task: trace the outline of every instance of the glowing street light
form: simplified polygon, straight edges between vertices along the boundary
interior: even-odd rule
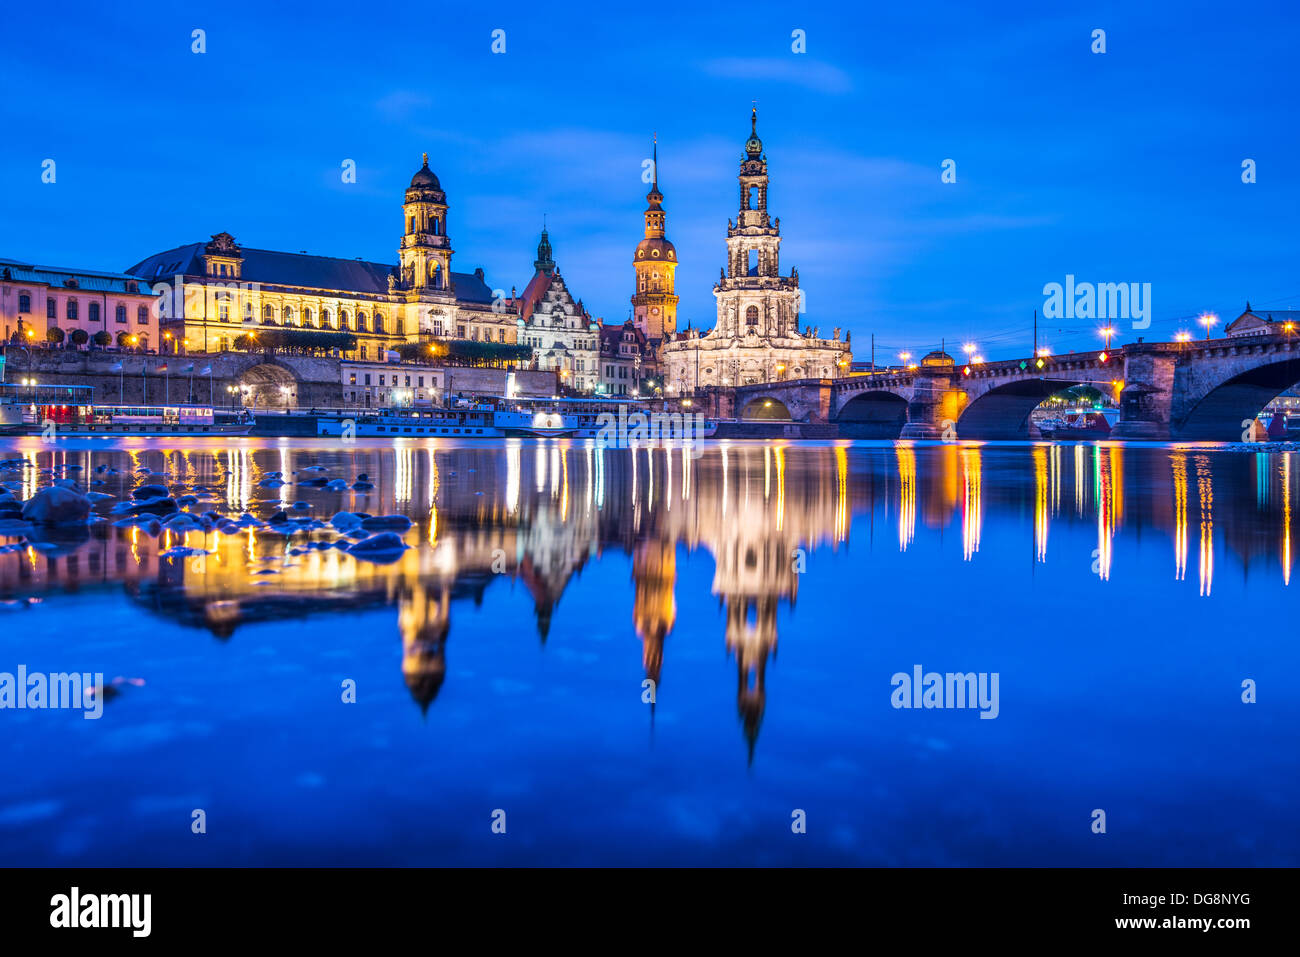
[[[1039,348],[1036,354],[1038,358],[1046,358],[1051,356],[1052,354],[1050,347],[1043,347]]]
[[[1200,316],[1198,320],[1201,324],[1205,326],[1207,340],[1211,339],[1211,329],[1218,321],[1217,315],[1210,313],[1205,313]]]
[[[1105,348],[1108,353],[1111,348],[1111,340],[1116,331],[1112,326],[1107,326],[1099,331],[1105,340]]]

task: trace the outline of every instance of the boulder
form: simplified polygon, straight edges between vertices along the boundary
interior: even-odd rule
[[[91,501],[83,495],[71,489],[55,486],[40,490],[23,505],[22,518],[34,524],[50,526],[86,524],[91,508]]]

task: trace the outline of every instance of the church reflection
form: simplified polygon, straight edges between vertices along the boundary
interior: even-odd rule
[[[1036,445],[1001,450],[976,444],[788,445],[755,443],[713,444],[694,457],[676,449],[601,449],[590,443],[552,441],[457,447],[424,445],[306,449],[285,444],[223,449],[70,451],[32,446],[22,481],[35,483],[42,468],[79,465],[87,476],[100,464],[119,469],[103,488],[120,497],[141,468],[202,492],[193,510],[250,511],[262,518],[301,501],[326,520],[342,500],[312,485],[304,468],[319,464],[333,477],[368,473],[376,489],[355,507],[373,514],[403,513],[415,523],[404,538],[411,547],[391,564],[372,564],[325,545],[336,537],[328,528],[284,538],[265,529],[152,536],[140,529],[97,523],[70,540],[36,534],[0,555],[0,598],[13,599],[100,588],[123,589],[140,608],[227,639],[252,622],[394,608],[401,676],[415,704],[427,714],[448,679],[448,647],[458,606],[491,604],[501,581],[527,591],[538,647],[590,626],[560,614],[562,600],[588,565],[617,554],[630,563],[631,588],[608,596],[604,611],[640,645],[638,671],[660,688],[677,631],[696,641],[702,623],[681,621],[679,596],[705,587],[699,580],[679,579],[686,557],[702,549],[713,562],[709,591],[721,608],[719,640],[734,670],[736,717],[752,761],[767,705],[768,670],[778,655],[778,619],[794,621],[801,576],[818,572],[812,556],[837,553],[858,535],[865,555],[882,546],[902,554],[900,561],[928,561],[915,553],[952,529],[962,562],[1004,561],[989,530],[1010,528],[1023,537],[1031,566],[1047,564],[1058,550],[1092,548],[1092,572],[1104,581],[1126,573],[1113,548],[1118,537],[1149,527],[1167,534],[1177,583],[1193,574],[1197,597],[1211,596],[1216,563],[1228,554],[1249,574],[1252,565],[1274,566],[1289,585],[1295,470],[1288,455],[1227,455],[1179,445],[1137,451],[1117,445]],[[1214,521],[1225,500],[1238,500],[1245,489],[1255,507],[1252,520]],[[865,595],[871,588],[869,560],[835,572],[853,577]],[[207,549],[207,555],[166,557],[174,545]]]

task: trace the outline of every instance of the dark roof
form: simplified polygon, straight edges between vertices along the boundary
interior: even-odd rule
[[[385,295],[389,292],[388,277],[397,275],[397,267],[389,264],[241,247],[241,281],[269,287],[293,287],[339,290],[370,295]],[[201,276],[205,274],[202,258],[206,244],[194,243],[153,255],[131,267],[128,273],[148,281],[164,281],[176,274]],[[489,304],[493,302],[492,292],[480,274],[451,272],[451,281],[458,301]]]
[[[1250,315],[1267,322],[1295,322],[1300,323],[1300,310],[1269,310],[1249,309],[1237,319]]]
[[[63,287],[67,279],[76,278],[78,289],[99,292],[126,292],[126,282],[137,280],[136,275],[128,274],[32,264],[12,259],[0,258],[0,275],[8,269],[7,281]],[[140,291],[146,295],[149,291],[145,285],[140,285]]]
[[[631,319],[621,324],[601,324],[599,328],[601,354],[609,356],[618,355],[618,347],[622,343],[625,331],[634,333],[639,349],[644,352],[647,345],[647,338]]]

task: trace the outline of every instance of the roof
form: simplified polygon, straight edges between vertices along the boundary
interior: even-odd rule
[[[241,247],[239,253],[242,260],[240,281],[264,285],[339,290],[372,295],[388,295],[388,276],[397,276],[397,266],[365,261]],[[151,281],[167,279],[176,274],[202,276],[206,273],[202,260],[207,243],[193,243],[156,254],[131,267],[128,272],[139,278]],[[493,294],[480,273],[461,273],[453,271],[450,276],[457,301],[489,304],[493,303]]]
[[[552,275],[538,269],[523,291],[519,298],[521,305],[520,317],[528,321],[537,305],[545,295],[551,284]]]
[[[33,264],[0,257],[0,276],[8,272],[7,282],[43,284],[55,287],[63,287],[69,278],[76,278],[79,289],[103,292],[127,292],[126,283],[137,280],[137,276],[126,273],[118,273]],[[148,295],[148,289],[142,287],[141,292]]]
[[[622,342],[624,333],[629,332],[634,334],[639,350],[644,351],[647,345],[647,340],[644,334],[631,319],[621,324],[601,324],[599,328],[601,353],[610,356],[618,355],[619,346]]]

